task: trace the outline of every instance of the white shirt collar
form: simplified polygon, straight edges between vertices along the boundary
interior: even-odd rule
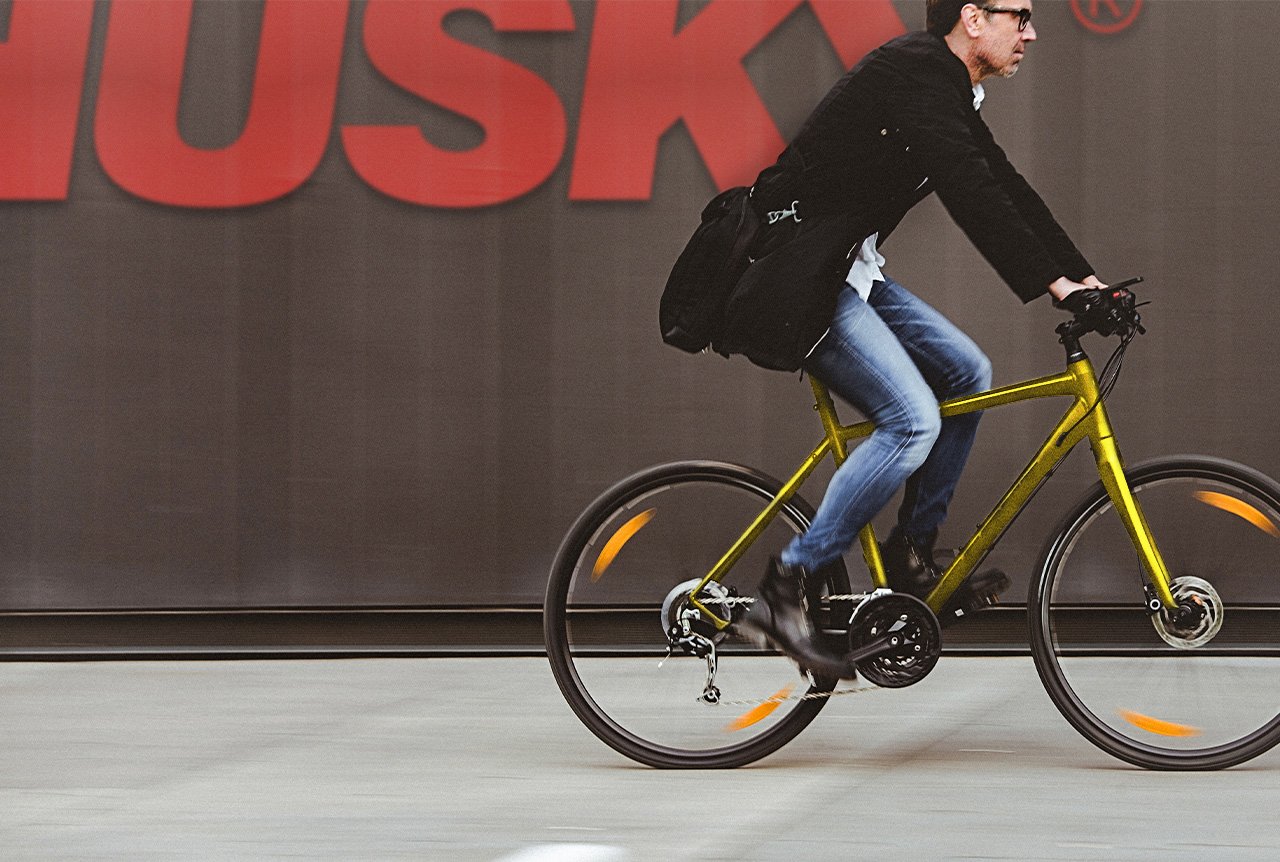
[[[985,91],[982,84],[979,83],[973,86],[973,97],[974,95],[973,106],[975,111],[979,110],[985,97]]]

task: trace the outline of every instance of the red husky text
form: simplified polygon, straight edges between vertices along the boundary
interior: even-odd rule
[[[110,5],[94,124],[94,142],[101,167],[117,185],[139,198],[183,208],[237,208],[279,199],[300,187],[317,168],[331,137],[350,7],[348,0],[267,0],[264,7],[252,97],[245,125],[235,142],[216,150],[191,146],[179,134],[178,114],[194,0],[133,0]],[[745,182],[782,149],[783,139],[743,67],[743,60],[800,7],[807,5],[846,66],[904,28],[889,0],[714,0],[677,31],[679,0],[597,3],[571,166],[570,198],[577,200],[644,200],[650,198],[660,138],[682,122],[718,187]],[[558,169],[568,149],[570,131],[561,97],[544,78],[517,63],[461,41],[446,32],[446,18],[459,10],[482,14],[498,33],[575,32],[574,9],[567,0],[370,0],[363,13],[363,47],[371,63],[392,85],[481,125],[485,139],[473,149],[458,151],[435,146],[416,125],[340,125],[340,141],[355,174],[380,193],[417,205],[447,208],[483,207],[514,200],[540,186]],[[94,15],[93,0],[14,0],[0,64],[0,200],[65,200],[68,195]]]

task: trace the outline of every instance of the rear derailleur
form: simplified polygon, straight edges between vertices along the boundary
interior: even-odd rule
[[[669,594],[663,605],[663,617],[667,642],[667,652],[663,662],[679,651],[687,655],[705,659],[706,665],[706,678],[703,690],[697,700],[712,705],[720,703],[721,693],[715,682],[718,667],[716,645],[726,636],[727,630],[718,629],[689,599],[690,592],[699,585],[697,580],[678,584]],[[737,590],[711,582],[704,586],[700,599],[704,603],[718,607],[720,616],[732,622],[738,602]]]

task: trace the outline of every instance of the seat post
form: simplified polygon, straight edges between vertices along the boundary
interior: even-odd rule
[[[826,386],[811,375],[808,376],[815,399],[814,409],[819,413],[827,438],[830,442],[832,451],[837,465],[842,464],[847,456],[847,450],[844,442],[839,433],[840,426],[834,402]]]

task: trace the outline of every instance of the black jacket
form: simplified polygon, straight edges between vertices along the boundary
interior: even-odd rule
[[[992,266],[1025,303],[1046,292],[1049,283],[1064,275],[1078,281],[1094,273],[1040,198],[1011,165],[973,104],[973,93],[967,68],[941,39],[921,31],[900,37],[871,52],[828,93],[775,164],[759,174],[751,199],[764,224],[752,248],[753,261],[729,299],[723,334],[715,348],[725,353],[742,353],[765,367],[795,370],[828,326],[851,254],[873,232],[882,243],[910,208],[935,190],[949,213]]]

